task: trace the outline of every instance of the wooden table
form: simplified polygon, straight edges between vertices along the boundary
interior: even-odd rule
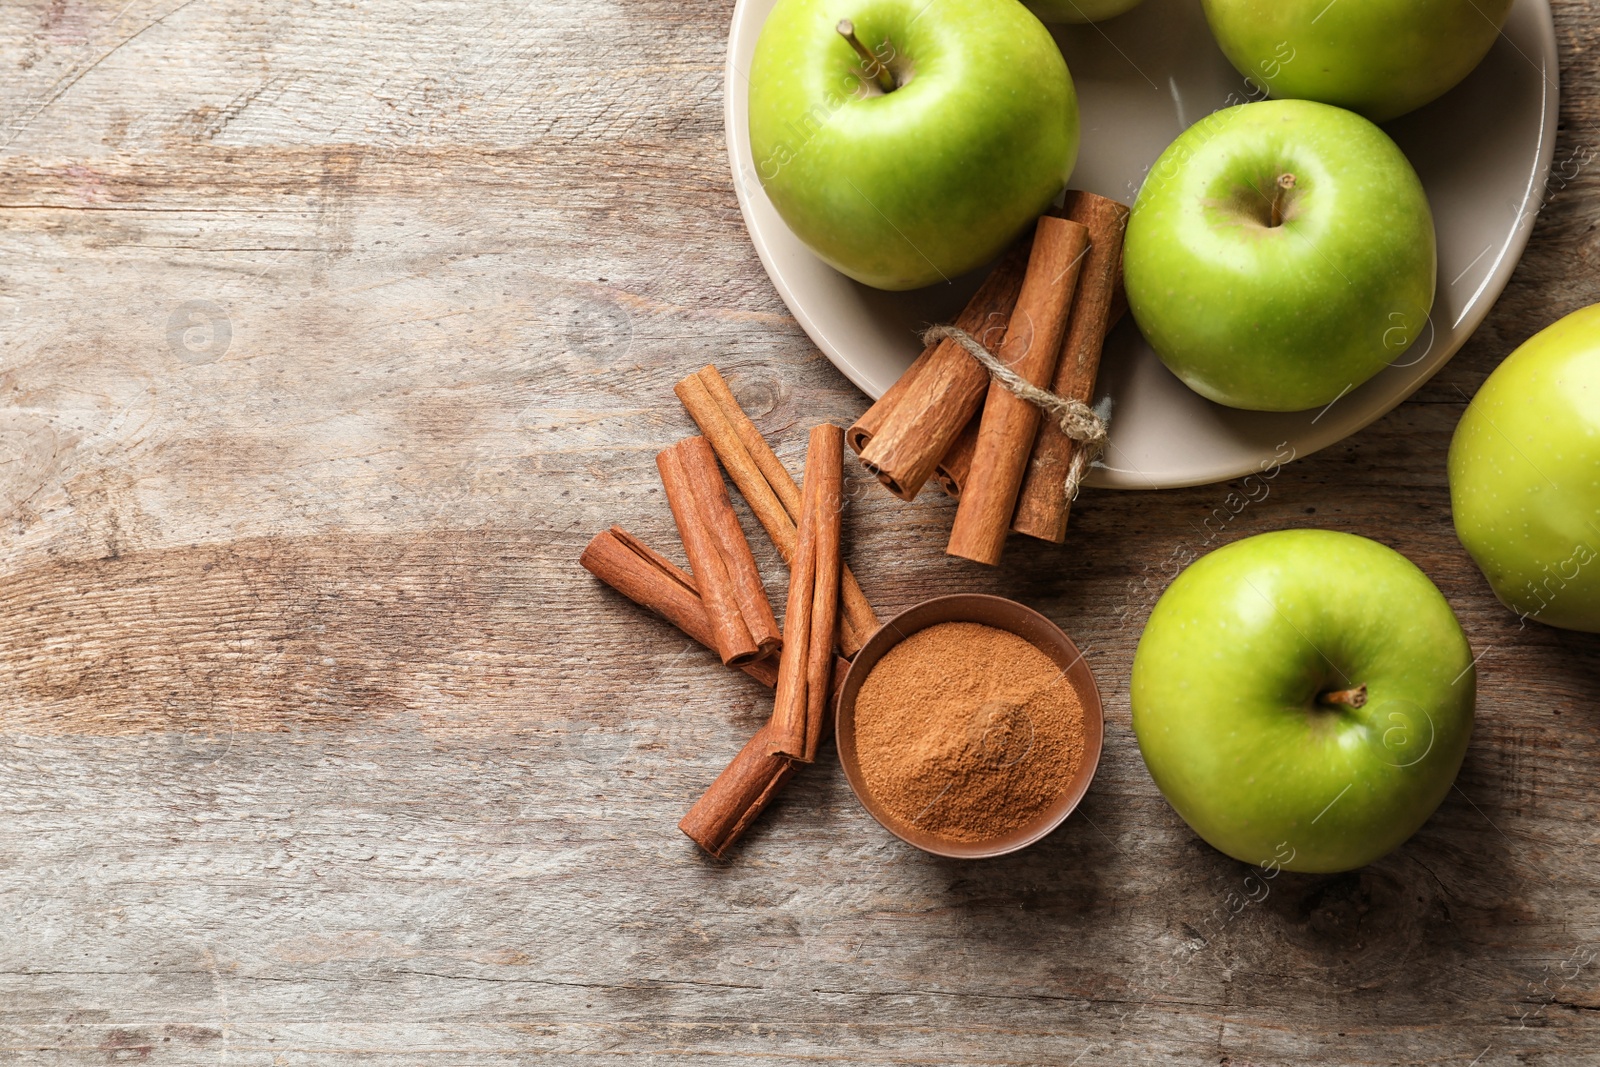
[[[830,760],[801,775],[728,863],[703,860],[674,823],[769,709],[765,692],[592,580],[575,562],[588,536],[614,521],[678,555],[652,456],[691,428],[670,393],[676,378],[713,359],[792,465],[814,420],[851,421],[865,401],[815,350],[776,297],[742,229],[724,153],[720,81],[728,3],[293,3],[283,0],[32,0],[0,6],[0,337],[0,504],[5,578],[0,583],[0,1044],[6,1063],[451,1064],[628,1062],[1558,1064],[1599,1057],[1600,639],[1519,623],[1500,607],[1452,534],[1443,457],[1466,399],[1515,343],[1597,296],[1596,12],[1570,0],[1557,10],[1565,80],[1558,183],[1522,265],[1484,327],[1433,384],[1362,435],[1283,469],[1266,498],[1233,513],[1227,485],[1158,493],[1086,493],[1066,549],[1016,543],[998,572],[943,556],[953,505],[936,496],[907,507],[861,482],[847,530],[862,583],[885,611],[947,588],[1001,592],[1039,606],[1087,648],[1108,700],[1106,758],[1081,812],[1038,848],[989,864],[946,863],[899,846],[864,815]],[[1140,628],[1176,559],[1255,532],[1309,524],[1377,536],[1419,562],[1449,596],[1481,654],[1480,721],[1457,788],[1413,841],[1377,865],[1341,876],[1279,876],[1259,902],[1250,871],[1198,842],[1153,788],[1129,731],[1128,670]],[[773,589],[784,579],[764,537],[755,538]]]

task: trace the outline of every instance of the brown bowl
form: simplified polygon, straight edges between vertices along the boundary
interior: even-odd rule
[[[990,595],[960,594],[934,598],[918,604],[885,623],[857,654],[845,678],[836,707],[837,750],[845,776],[860,803],[885,829],[909,844],[935,855],[963,859],[991,858],[1020,850],[1042,839],[1062,823],[1077,806],[1094,776],[1103,745],[1103,712],[1098,690],[1086,660],[1068,636],[1045,616],[1015,601]],[[1061,668],[1077,692],[1082,705],[1085,736],[1084,753],[1071,780],[1057,800],[1036,819],[1004,835],[979,842],[957,841],[908,825],[885,810],[868,789],[859,765],[855,733],[855,701],[863,682],[881,658],[896,644],[918,631],[947,622],[980,623],[1018,635],[1046,654]]]

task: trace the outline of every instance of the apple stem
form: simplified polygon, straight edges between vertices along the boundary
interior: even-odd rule
[[[868,49],[863,45],[856,35],[853,21],[849,19],[840,19],[835,29],[850,45],[861,60],[868,78],[873,79],[884,93],[892,92],[896,87],[894,76],[882,62]]]
[[[1363,684],[1352,688],[1324,692],[1318,695],[1318,702],[1325,705],[1344,706],[1355,708],[1362,708],[1367,702],[1367,686]]]
[[[1290,173],[1280,174],[1276,181],[1274,194],[1270,206],[1270,213],[1269,226],[1275,228],[1280,226],[1283,221],[1283,212],[1286,194],[1294,189],[1297,180],[1294,174]]]

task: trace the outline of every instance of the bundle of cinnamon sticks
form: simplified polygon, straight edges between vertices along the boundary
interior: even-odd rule
[[[811,430],[802,490],[743,411],[715,366],[708,366],[679,382],[674,390],[704,435],[679,440],[656,457],[663,485],[690,564],[688,574],[617,526],[596,535],[581,555],[580,564],[627,597],[662,616],[735,667],[776,690],[773,718],[746,744],[679,823],[681,830],[711,855],[721,858],[801,765],[812,761],[831,726],[831,703],[849,660],[879,626],[876,616],[841,557],[841,534],[844,430],[825,424]],[[790,568],[790,589],[781,633],[722,476],[724,468]]]
[[[847,431],[847,440],[861,461],[894,495],[911,501],[932,477],[960,501],[948,552],[992,565],[999,561],[1007,531],[1014,531],[1057,543],[1064,541],[1071,503],[1064,484],[1079,444],[990,373],[954,336],[944,336],[928,346],[895,384]],[[1042,217],[1032,234],[1003,258],[953,323],[1030,384],[1085,404],[1092,399],[1105,337],[1123,311],[1121,246],[1129,208],[1111,199],[1070,190],[1063,207]]]

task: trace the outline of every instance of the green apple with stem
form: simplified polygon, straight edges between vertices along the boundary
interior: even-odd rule
[[[1102,21],[1124,13],[1138,5],[1142,0],[1025,0],[1029,9],[1045,22],[1058,23],[1086,23]]]
[[[865,285],[892,290],[910,289],[953,278],[992,259],[1058,197],[1075,165],[1079,141],[1077,98],[1064,59],[1044,25],[1016,0],[779,0],[762,28],[749,74],[749,129],[756,174],[776,210],[796,236],[824,261]]]
[[[1457,534],[1501,600],[1521,617],[1568,629],[1600,633],[1600,304],[1571,313],[1528,340],[1501,363],[1475,395],[1455,430],[1449,454],[1449,475],[1453,515]]]
[[[1219,110],[1189,128],[1164,151],[1144,180],[1127,225],[1124,261],[1127,298],[1140,330],[1167,366],[1191,388],[1222,405],[1253,410],[1294,411],[1327,405],[1396,360],[1424,330],[1434,294],[1437,252],[1431,211],[1420,181],[1398,146],[1379,127],[1349,111],[1313,102],[1267,100]]]
[[[1306,872],[1334,872],[1364,866],[1396,848],[1417,830],[1447,795],[1459,770],[1473,725],[1475,698],[1474,656],[1450,606],[1426,575],[1396,551],[1356,535],[1304,528],[1263,534],[1226,545],[1191,564],[1166,590],[1150,616],[1135,654],[1131,685],[1132,719],[1141,753],[1157,786],[1182,818],[1207,842],[1236,860]]]
[[[1479,64],[1496,38],[1513,4],[1510,0],[1202,0],[1205,14],[1218,44],[1238,71],[1275,97],[1308,99],[1352,109],[1380,123],[1429,103],[1456,85]]]

